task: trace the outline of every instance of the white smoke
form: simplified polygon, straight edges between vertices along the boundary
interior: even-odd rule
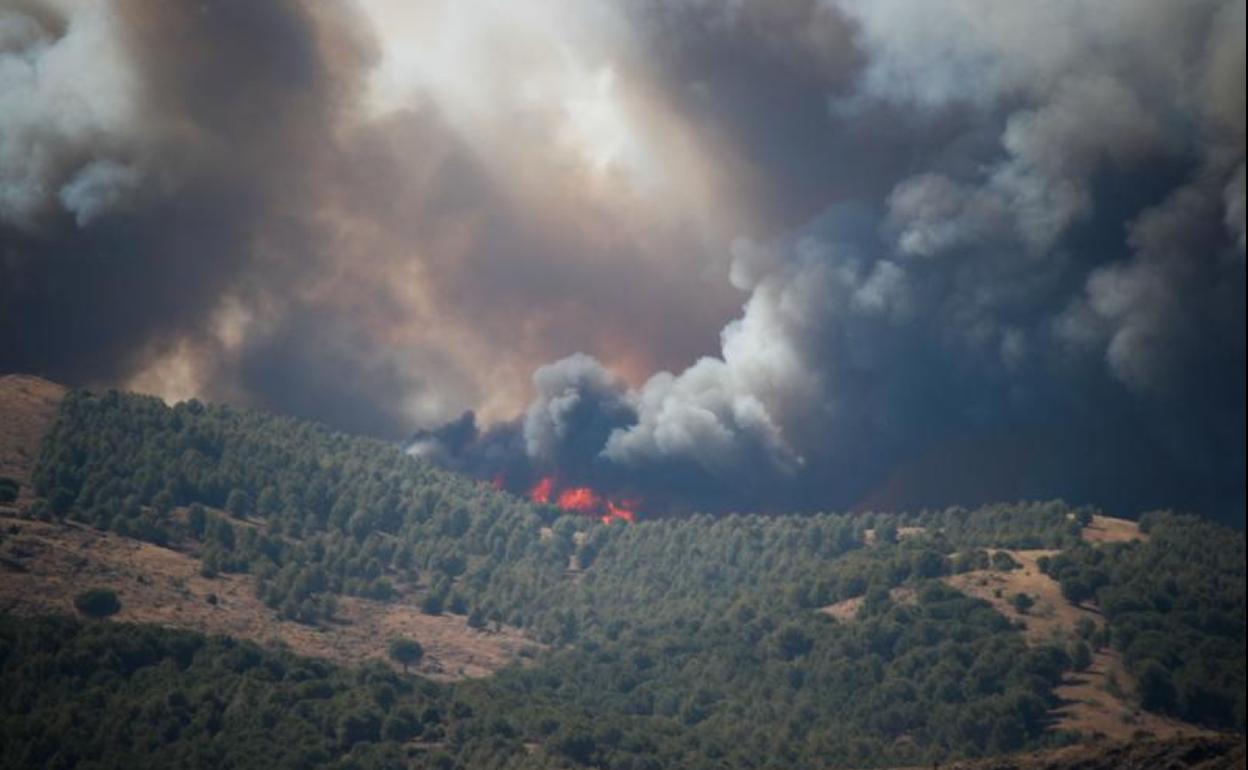
[[[838,206],[797,235],[766,247],[739,241],[732,263],[731,282],[749,295],[740,317],[723,328],[720,356],[702,358],[681,372],[659,372],[627,397],[637,421],[613,430],[597,456],[626,469],[685,462],[725,481],[763,469],[776,480],[799,472],[811,454],[849,458],[854,445],[924,440],[905,415],[957,408],[937,418],[956,422],[1024,398],[1037,367],[1060,379],[1061,352],[1101,353],[1112,376],[1136,392],[1157,394],[1173,387],[1190,351],[1217,342],[1199,339],[1213,316],[1243,326],[1243,115],[1225,104],[1244,101],[1242,2],[1082,2],[1003,4],[989,0],[950,0],[917,4],[890,0],[840,0],[836,6],[856,24],[865,63],[855,92],[836,101],[832,114],[848,122],[877,102],[916,112],[963,111],[975,116],[971,123],[997,127],[995,142],[965,141],[900,181],[864,228],[845,224]],[[1157,164],[1188,165],[1192,177],[1132,220],[1111,224],[1127,235],[1118,262],[1099,254],[1076,260],[1065,243],[1073,228],[1098,216],[1098,183],[1104,174],[1146,173]],[[529,417],[577,398],[573,384],[558,400],[538,400]],[[955,397],[938,384],[963,377],[977,383]],[[597,362],[576,358],[577,367],[594,371],[595,388],[608,376]],[[1226,260],[1227,244],[1208,234],[1230,232],[1241,258]]]
[[[123,202],[137,187],[137,171],[117,159],[132,151],[138,106],[136,81],[109,3],[56,2],[41,4],[39,13],[12,9],[0,10],[0,223],[31,227],[37,217],[61,205],[82,225]]]
[[[64,208],[74,215],[76,223],[82,228],[101,215],[122,206],[139,189],[140,175],[137,169],[108,160],[96,160],[86,165],[60,189],[59,199]]]

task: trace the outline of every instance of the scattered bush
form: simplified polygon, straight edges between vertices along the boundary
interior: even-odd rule
[[[20,490],[20,483],[14,479],[7,477],[0,477],[0,503],[9,503],[13,502],[18,498]]]
[[[80,613],[88,617],[100,619],[120,612],[121,604],[115,591],[107,588],[93,588],[78,594],[74,600],[74,606]]]
[[[1014,595],[1011,602],[1016,611],[1021,614],[1027,614],[1030,609],[1034,606],[1035,602],[1032,596],[1021,592]]]

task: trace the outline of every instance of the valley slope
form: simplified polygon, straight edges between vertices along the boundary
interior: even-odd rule
[[[0,472],[21,484],[19,497],[0,511],[0,610],[29,619],[72,612],[74,596],[90,587],[112,588],[121,601],[115,620],[248,640],[274,659],[266,679],[249,668],[210,694],[216,703],[249,691],[283,693],[292,655],[332,662],[321,678],[352,677],[337,666],[387,680],[390,696],[344,685],[333,706],[308,701],[306,730],[325,763],[466,767],[844,767],[913,764],[1144,735],[1198,737],[1244,730],[1244,537],[1193,517],[1154,512],[1133,523],[1055,502],[900,514],[705,517],[607,525],[521,500],[410,458],[391,445],[303,422],[193,402],[170,407],[148,397],[66,391],[33,378],[0,378]],[[11,747],[79,750],[52,715],[56,704],[9,695],[4,714],[49,710],[34,733],[17,732],[7,717],[6,766],[20,766]],[[203,686],[193,660],[149,682],[138,668],[120,675],[133,689],[105,684],[97,696],[147,703],[171,686]],[[99,736],[79,739],[85,747],[133,759],[211,744],[209,733],[120,747]],[[385,655],[396,638],[415,639],[427,650],[413,679]],[[144,628],[113,622],[107,634],[90,622],[70,637],[115,646]],[[25,693],[42,676],[9,655],[3,660],[10,693]],[[420,730],[395,723],[428,708]],[[359,734],[342,724],[358,711],[365,715]],[[29,643],[16,631],[3,650]]]

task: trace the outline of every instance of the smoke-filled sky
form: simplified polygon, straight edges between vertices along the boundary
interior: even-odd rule
[[[175,400],[195,396],[289,413],[396,440],[417,435],[411,451],[520,488],[539,475],[598,486],[661,511],[903,508],[1055,496],[1128,514],[1162,506],[1197,510],[1243,526],[1245,498],[1245,12],[1243,0],[742,0],[250,2],[0,0],[0,370],[32,372],[77,385],[128,387]]]

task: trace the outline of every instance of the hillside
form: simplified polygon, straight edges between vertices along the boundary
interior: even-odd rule
[[[1167,740],[1148,739],[1117,743],[1076,746],[1055,750],[982,760],[958,761],[940,767],[944,770],[1063,770],[1071,767],[1080,770],[1197,770],[1241,770],[1245,765],[1245,749],[1243,740],[1229,736],[1202,736]],[[909,770],[929,770],[925,768],[913,768]]]
[[[114,619],[231,636],[263,644],[280,644],[297,653],[353,666],[366,660],[387,661],[387,643],[394,637],[416,638],[427,652],[416,670],[427,677],[443,680],[486,675],[519,658],[520,653],[539,647],[509,627],[471,629],[463,616],[425,614],[408,602],[349,597],[338,598],[332,624],[312,625],[282,618],[257,597],[253,580],[247,575],[226,574],[204,577],[201,562],[191,554],[71,523],[43,522],[0,516],[0,571],[0,610],[22,615],[74,612],[73,599],[85,585],[114,588],[121,597],[122,608]]]
[[[59,385],[37,377],[10,374],[0,376],[0,477],[13,479],[21,485],[20,502],[30,502],[31,477],[42,438],[53,420],[66,389]]]
[[[72,611],[74,595],[88,587],[112,587],[120,597],[119,619],[250,640],[272,655],[306,655],[349,667],[382,660],[392,638],[415,638],[428,651],[416,671],[443,684],[387,673],[441,703],[464,702],[474,717],[430,721],[457,737],[432,746],[389,746],[378,731],[367,742],[332,740],[325,756],[368,765],[396,750],[413,766],[516,767],[843,767],[918,764],[1138,735],[1191,736],[1244,729],[1244,537],[1192,517],[1154,512],[1133,523],[1052,502],[899,514],[705,517],[608,525],[521,500],[407,457],[391,445],[292,420],[193,402],[170,408],[153,398],[74,391],[62,401],[1,396],[4,421],[24,426],[4,437],[9,475],[23,480],[22,498],[0,514],[0,609],[26,618]],[[16,691],[40,686],[36,672],[6,667]],[[104,646],[122,644],[131,625],[107,624]],[[4,702],[5,714],[26,713],[32,703],[17,697]],[[65,736],[54,720],[40,733],[54,744]],[[31,390],[31,381],[4,378],[4,388]],[[150,684],[134,680],[135,697],[148,698]],[[270,687],[257,681],[244,676],[238,687]],[[389,698],[377,725],[398,705]]]

